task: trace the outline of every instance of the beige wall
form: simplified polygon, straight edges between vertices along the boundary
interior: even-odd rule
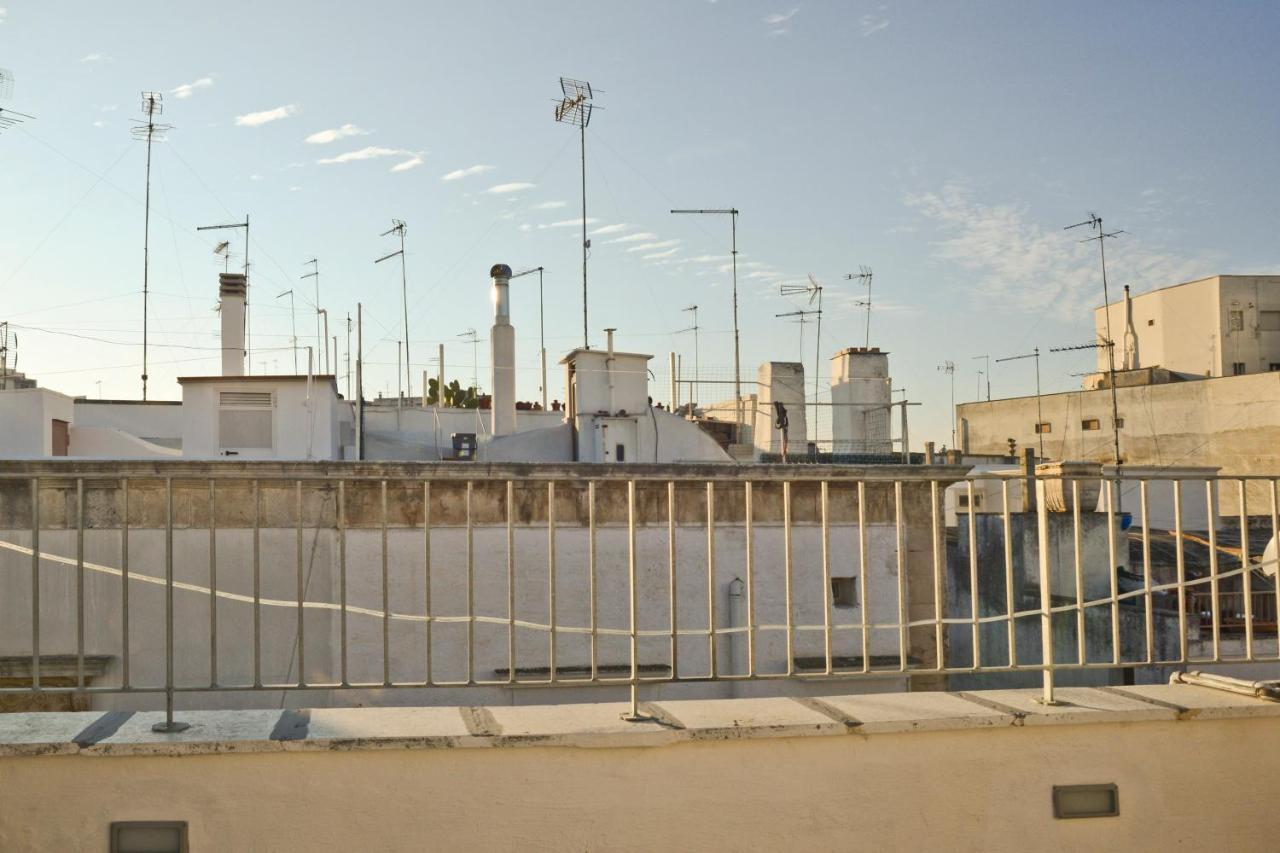
[[[547,748],[403,749],[161,756],[49,756],[0,758],[0,850],[13,851],[104,849],[112,820],[187,820],[193,851],[256,850],[288,851],[533,849],[544,850],[936,850],[940,851],[1273,850],[1280,732],[1272,716],[1240,719],[991,728],[858,736],[710,740],[647,748]],[[1053,784],[1116,783],[1121,814],[1107,819],[1055,820],[1050,806]]]

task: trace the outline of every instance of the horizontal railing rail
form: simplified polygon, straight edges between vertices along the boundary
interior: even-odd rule
[[[1262,554],[1277,529],[1278,480],[1260,477],[973,475],[946,467],[700,466],[686,470],[630,466],[362,466],[359,470],[155,465],[108,477],[103,469],[69,464],[0,472],[0,659],[25,662],[28,683],[0,685],[0,693],[163,694],[171,729],[176,695],[214,692],[602,685],[629,686],[634,717],[643,685],[663,683],[1040,673],[1048,702],[1057,672],[1277,661],[1275,559]]]

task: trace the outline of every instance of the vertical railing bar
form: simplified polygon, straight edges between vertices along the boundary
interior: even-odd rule
[[[594,683],[598,678],[598,595],[596,553],[596,481],[588,481],[588,523],[589,531],[588,564],[590,605],[590,651],[591,679]]]
[[[977,522],[974,483],[973,479],[967,479],[966,484],[968,507],[967,520],[969,552],[969,581],[971,604],[971,625],[972,665],[974,669],[980,668],[982,663],[981,651],[980,608],[978,573],[977,536],[976,532]]]
[[[1221,652],[1220,637],[1221,629],[1220,596],[1218,573],[1218,565],[1217,534],[1215,520],[1215,480],[1206,479],[1206,489],[1208,522],[1209,558],[1211,600],[1212,658],[1214,662],[1221,661]],[[1180,582],[1185,584],[1185,578],[1180,576]],[[1183,603],[1180,608],[1186,608]],[[1180,609],[1180,614],[1185,611]]]
[[[40,636],[41,632],[40,619],[41,612],[40,601],[40,479],[34,476],[31,481],[32,554],[31,572],[32,624],[32,677],[33,689],[37,691],[41,690],[41,659]]]
[[[423,565],[424,579],[425,643],[426,685],[431,686],[433,682],[433,669],[432,664],[433,650],[432,646],[433,632],[431,552],[431,481],[423,480],[423,536],[424,556]]]
[[[628,483],[627,499],[628,515],[628,544],[629,664],[630,715],[627,719],[634,721],[642,719],[639,711],[638,686],[637,584],[636,573],[636,517],[635,504],[636,484],[633,478]]]
[[[173,498],[172,477],[165,477],[165,541],[164,546],[166,598],[165,611],[166,615],[165,634],[165,671],[166,719],[163,723],[152,724],[153,731],[168,733],[178,732],[189,728],[189,724],[174,722],[174,636],[173,613],[174,567],[173,554]]]
[[[716,623],[717,611],[717,591],[715,582],[716,562],[715,497],[714,480],[707,480],[706,488],[707,573],[708,627],[709,673],[713,680],[718,674]]]
[[[678,596],[677,591],[678,574],[677,569],[676,521],[676,485],[674,481],[667,482],[668,536],[668,599],[670,636],[669,640],[670,674],[672,680],[679,680]],[[748,550],[748,565],[750,559]]]
[[[756,674],[756,657],[755,638],[756,629],[754,565],[753,498],[753,483],[748,480],[744,484],[745,560],[747,609],[747,675],[753,678]]]
[[[1151,574],[1152,570],[1150,538],[1148,481],[1144,479],[1139,482],[1140,500],[1140,507],[1142,515],[1142,544],[1144,587],[1144,604],[1146,659],[1147,664],[1153,663],[1156,657],[1154,647],[1154,622]]]
[[[1175,554],[1178,604],[1179,661],[1185,663],[1188,659],[1188,631],[1186,607],[1186,577],[1183,532],[1182,499],[1182,480],[1174,479],[1173,485],[1176,550]],[[1209,511],[1213,510],[1210,502]],[[1196,618],[1200,619],[1197,612]]]
[[[510,479],[506,483],[506,518],[507,576],[508,594],[507,598],[508,620],[507,654],[508,658],[508,683],[514,683],[516,671],[516,614],[514,515],[514,482]]]
[[[382,605],[381,610],[383,686],[388,688],[391,683],[390,648],[389,589],[388,547],[388,515],[387,482],[384,478],[380,483],[380,505],[381,511],[380,528],[380,557]]]
[[[76,477],[76,687],[84,690],[84,477]]]
[[[347,522],[345,492],[346,481],[341,479],[338,483],[338,515],[340,620],[340,640],[339,644],[341,685],[349,687],[347,613]]]
[[[859,567],[858,571],[861,619],[862,673],[870,672],[872,658],[870,644],[868,581],[866,526],[866,500],[865,481],[859,481],[857,485],[858,547]]]
[[[792,598],[792,572],[793,562],[792,529],[791,480],[784,480],[783,485],[784,560],[784,583],[786,672],[788,676],[794,675]]]
[[[1054,694],[1055,662],[1052,617],[1052,578],[1049,548],[1049,525],[1047,501],[1047,483],[1043,478],[1036,478],[1037,533],[1040,595],[1040,611],[1042,658],[1042,696],[1040,701],[1046,705],[1056,704]]]
[[[555,481],[549,481],[547,492],[548,520],[548,631],[549,682],[554,684],[557,680],[557,649],[556,618],[557,614],[556,585],[557,567],[556,563],[555,504]]]
[[[1103,479],[1107,492],[1107,515],[1108,569],[1110,589],[1110,611],[1112,650],[1112,663],[1119,664],[1121,659],[1118,592],[1116,528],[1117,519],[1115,513],[1117,479]]]
[[[1280,482],[1271,479],[1270,484],[1270,504],[1273,540],[1278,544],[1277,554],[1280,554],[1280,499],[1277,495],[1277,489]],[[1271,567],[1275,597],[1275,609],[1273,621],[1275,623],[1277,643],[1276,654],[1280,659],[1280,569],[1274,563]]]
[[[820,486],[821,516],[821,553],[823,586],[821,600],[823,604],[823,630],[825,665],[824,675],[832,674],[832,641],[831,608],[829,503],[829,484],[827,480],[822,480]]]
[[[1087,663],[1087,643],[1084,601],[1084,581],[1082,547],[1080,494],[1079,481],[1073,479],[1071,483],[1073,512],[1073,539],[1076,607],[1077,660],[1080,665]]]
[[[899,647],[900,666],[899,671],[906,672],[908,668],[909,637],[906,576],[906,540],[903,519],[903,495],[902,480],[894,479],[896,555],[898,606]]]
[[[941,493],[938,480],[930,480],[930,495],[933,577],[934,617],[935,644],[937,668],[940,671],[946,668],[945,653],[945,632],[943,602],[943,577],[945,557],[943,551],[944,546],[943,520],[940,516],[939,507]]]
[[[260,482],[256,477],[252,482],[253,504],[252,553],[253,613],[253,687],[258,688],[262,687],[261,668],[261,583],[260,550],[261,497]]]
[[[466,635],[467,655],[466,684],[475,683],[474,669],[475,651],[475,594],[474,573],[475,559],[473,505],[474,482],[469,480],[466,485],[465,502],[466,534],[466,592],[467,608]]]
[[[1252,572],[1250,565],[1249,532],[1247,504],[1247,482],[1242,478],[1239,483],[1241,563],[1242,573],[1243,609],[1245,624],[1245,658],[1250,661],[1254,660],[1253,648],[1254,642],[1252,587]],[[1280,582],[1280,573],[1276,578]]]
[[[218,639],[217,632],[218,600],[217,566],[215,482],[214,477],[207,480],[208,500],[209,542],[209,574],[210,592],[209,613],[210,635],[210,688],[218,688]]]
[[[129,565],[129,478],[121,478],[121,498],[122,502],[121,527],[121,606],[122,620],[121,624],[122,644],[122,689],[127,690],[131,687],[130,664],[130,649],[129,606],[130,588]],[[214,597],[211,588],[211,599]]]
[[[297,683],[300,688],[306,686],[305,666],[305,594],[304,561],[303,509],[302,480],[295,480],[295,534],[297,605],[297,646],[298,674]]]
[[[1006,477],[1002,482],[1002,517],[1005,587],[1007,618],[1007,626],[1008,666],[1016,666],[1018,661],[1016,640],[1017,634],[1015,613],[1018,611],[1014,581],[1012,550],[1012,531],[1009,482]],[[1031,495],[1026,492],[1024,483],[1024,492],[1023,510],[1025,514]]]

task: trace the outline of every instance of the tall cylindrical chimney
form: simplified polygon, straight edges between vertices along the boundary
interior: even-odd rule
[[[222,376],[241,376],[245,374],[245,322],[246,280],[243,274],[221,273],[219,279],[221,331]]]
[[[509,282],[512,272],[510,267],[504,264],[496,264],[490,270],[493,285],[494,321],[490,334],[492,383],[491,433],[495,436],[513,434],[516,428],[515,387],[515,338],[514,329],[510,322]]]

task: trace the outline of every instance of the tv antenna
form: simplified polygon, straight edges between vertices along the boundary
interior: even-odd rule
[[[152,143],[157,138],[163,138],[163,134],[172,126],[156,123],[155,118],[163,113],[163,99],[161,94],[156,92],[143,92],[141,108],[143,114],[146,118],[145,122],[136,122],[131,132],[134,137],[146,141],[146,164],[144,220],[143,335],[142,396],[143,401],[147,401],[147,388],[149,293],[149,242],[150,182]]]
[[[475,328],[469,328],[457,336],[461,338],[465,341],[470,341],[473,345],[473,368],[472,385],[476,388],[478,394],[480,385],[478,378],[478,334]]]
[[[736,221],[740,210],[732,207],[716,209],[671,209],[671,214],[690,214],[729,215],[731,222],[732,299],[734,338],[734,377],[735,399],[735,429],[734,440],[739,443],[742,439],[744,412],[743,412],[741,383],[740,334],[738,319],[738,297],[736,257],[738,253],[736,246]]]
[[[540,336],[540,357],[542,410],[548,410],[547,397],[547,377],[543,290],[543,279],[544,267],[540,266],[528,269],[511,276],[511,280],[537,272],[539,277],[539,314]]]
[[[320,299],[320,275],[317,257],[314,257],[302,263],[305,266],[311,266],[311,271],[302,275],[299,279],[315,278],[314,289],[315,295],[314,310],[316,323],[317,354],[322,340],[322,333]]]
[[[404,363],[406,386],[405,397],[411,397],[411,371],[409,353],[409,340],[407,298],[407,275],[406,271],[404,241],[407,228],[403,220],[393,219],[391,228],[384,232],[380,236],[396,235],[399,239],[400,249],[376,259],[375,264],[397,256],[401,258],[402,286],[403,323],[405,357]]]
[[[246,287],[245,312],[245,348],[244,352],[246,369],[251,372],[250,350],[251,352],[250,323],[249,273],[249,236],[250,220],[247,213],[243,223],[230,223],[197,227],[197,231],[232,229],[236,228],[243,228],[245,232],[245,250],[243,262],[243,269]],[[216,245],[214,250],[216,254],[230,253],[224,247],[230,246],[228,241]]]
[[[677,334],[692,332],[694,337],[695,356],[694,361],[694,381],[691,388],[695,403],[699,395],[698,382],[698,378],[700,370],[699,341],[698,306],[695,304],[682,309],[683,312],[691,312],[692,316],[692,325],[684,329],[679,330]]]
[[[989,355],[985,355],[974,356],[972,360],[984,360],[986,383],[986,398],[987,402],[991,402],[990,379],[990,366],[991,360]],[[981,378],[984,374],[984,371],[978,371],[980,378],[978,392],[978,399],[981,400],[982,388]]]
[[[816,335],[814,371],[813,383],[814,391],[813,397],[814,405],[813,414],[816,434],[817,403],[819,398],[819,387],[821,356],[821,341],[822,299],[823,287],[811,272],[806,283],[781,284],[780,293],[785,296],[808,295],[808,304],[811,308],[816,304],[816,309],[806,312],[816,314]],[[802,361],[803,359],[803,328],[806,321],[804,314],[800,314]]]
[[[278,294],[277,299],[288,295],[290,300],[291,328],[291,347],[293,351],[294,373],[298,374],[298,342],[296,328],[296,318],[294,294],[293,288]]]
[[[0,325],[0,390],[8,390],[8,376],[10,372],[9,358],[11,334],[8,321],[2,321]],[[13,368],[16,373],[16,362],[17,334],[12,333],[12,345],[14,352]]]
[[[224,272],[229,272],[229,265],[231,254],[229,249],[230,245],[229,241],[223,241],[214,246],[213,254],[221,259],[224,264]]]
[[[1097,241],[1099,246],[1102,283],[1104,296],[1104,315],[1108,361],[1109,385],[1111,393],[1113,416],[1114,459],[1117,466],[1121,464],[1119,437],[1117,425],[1119,419],[1116,386],[1113,337],[1110,326],[1110,306],[1105,253],[1105,241],[1127,232],[1120,230],[1108,232],[1103,229],[1103,219],[1094,212],[1090,211],[1086,220],[1064,228],[1068,230],[1087,226],[1095,234],[1079,242]]]
[[[873,277],[873,270],[868,266],[860,265],[858,273],[850,273],[845,276],[846,280],[861,281],[867,288],[867,295],[865,300],[856,300],[854,304],[858,307],[866,307],[866,336],[864,348],[869,349],[869,332],[872,306],[871,295],[871,288]]]
[[[13,110],[0,107],[0,134],[6,129],[19,125],[26,120],[32,120],[36,117]],[[14,88],[14,79],[11,71],[0,67],[0,98],[11,101]]]
[[[595,107],[593,100],[594,90],[589,82],[561,76],[560,81],[562,96],[555,109],[555,121],[579,128],[581,165],[583,300],[583,347],[589,349],[587,309],[587,263],[590,243],[587,237],[585,133]]]
[[[1043,423],[1043,418],[1041,404],[1040,367],[1040,353],[1039,348],[1035,347],[1032,353],[999,358],[995,359],[995,363],[1000,363],[1033,358],[1035,363],[1036,397],[1037,403],[1037,425]],[[1045,458],[1043,434],[1037,426],[1037,437],[1039,441],[1040,458]]]
[[[952,439],[951,446],[954,451],[956,448],[956,425],[955,402],[955,381],[954,377],[956,368],[954,361],[947,360],[942,364],[937,366],[937,370],[946,373],[950,378],[950,391],[952,422]]]

